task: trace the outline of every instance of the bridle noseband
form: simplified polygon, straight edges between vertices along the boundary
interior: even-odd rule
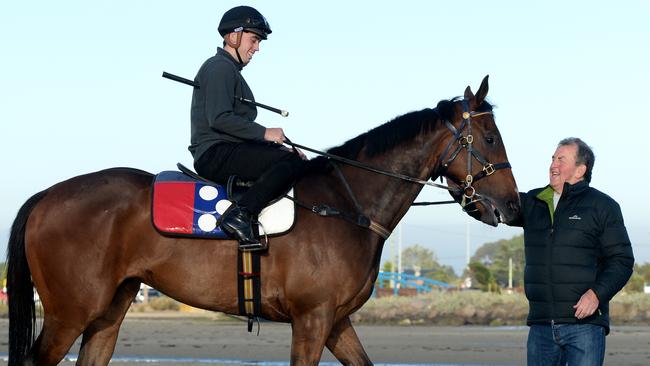
[[[463,148],[467,149],[467,174],[464,181],[459,181],[453,177],[445,176],[461,187],[462,195],[461,206],[465,212],[472,212],[477,210],[476,203],[485,199],[476,193],[473,183],[483,178],[491,175],[498,170],[507,168],[511,168],[510,162],[506,162],[491,164],[477,151],[473,147],[472,122],[470,118],[493,113],[490,111],[481,112],[469,111],[469,99],[462,99],[462,121],[459,129],[456,129],[452,123],[448,120],[444,121],[446,126],[452,133],[453,137],[439,158],[440,168],[437,173],[441,176],[445,175],[450,165],[455,159]],[[472,162],[474,157],[482,166],[482,170],[473,175],[472,172]],[[450,153],[448,159],[446,157],[455,141],[458,143],[455,149]],[[467,135],[462,134],[467,127]]]

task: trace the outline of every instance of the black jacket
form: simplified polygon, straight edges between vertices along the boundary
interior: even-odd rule
[[[256,106],[241,102],[237,97],[254,100],[253,94],[240,72],[242,68],[232,57],[228,52],[219,47],[217,54],[205,61],[196,75],[195,80],[200,86],[193,91],[191,110],[191,143],[189,149],[193,156],[195,162],[214,144],[224,142],[263,141],[265,128],[254,121],[257,115]]]
[[[549,186],[520,194],[522,206],[522,220],[519,224],[524,227],[525,255],[526,264],[524,277],[525,291],[529,304],[528,326],[535,323],[586,323],[603,325],[609,333],[609,300],[625,285],[632,273],[634,261],[632,250],[619,205],[612,198],[593,188],[584,180],[573,185],[565,184],[562,195],[553,214],[552,190]],[[599,300],[599,309],[591,316],[578,321],[573,306],[588,289],[593,289]]]

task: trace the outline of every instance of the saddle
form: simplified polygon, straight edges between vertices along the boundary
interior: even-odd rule
[[[234,176],[230,177],[226,186],[205,179],[179,163],[177,165],[180,171],[163,171],[156,175],[153,184],[152,214],[153,224],[156,230],[164,235],[216,239],[230,239],[219,227],[220,217],[232,203],[238,200],[252,184]],[[276,236],[286,233],[292,228],[295,217],[295,206],[293,201],[281,195],[262,210],[259,216],[259,224],[254,227],[258,236]],[[294,190],[290,190],[287,194],[291,197]]]

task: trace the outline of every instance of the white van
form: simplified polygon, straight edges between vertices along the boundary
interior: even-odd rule
[[[140,285],[140,289],[135,297],[134,302],[137,303],[141,303],[145,301],[145,297],[146,299],[147,297],[149,302],[152,298],[159,297],[162,295],[158,290],[147,285],[143,283]],[[146,292],[146,297],[145,295]]]

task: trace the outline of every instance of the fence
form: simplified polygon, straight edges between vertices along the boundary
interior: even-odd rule
[[[412,295],[430,292],[435,289],[445,289],[445,290],[454,288],[456,287],[447,283],[424,277],[421,277],[404,273],[386,272],[380,271],[377,280],[373,294],[373,296],[381,296],[390,293],[392,289],[392,294],[396,296],[401,295]]]

